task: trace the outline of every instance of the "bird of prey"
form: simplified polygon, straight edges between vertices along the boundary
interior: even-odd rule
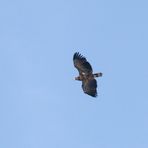
[[[77,69],[79,73],[79,76],[74,78],[76,79],[74,80],[82,81],[82,88],[84,92],[85,93],[93,97],[97,97],[97,82],[95,78],[97,77],[101,77],[102,75],[101,71],[100,73],[97,73],[93,74],[93,70],[92,67],[85,57],[78,52],[77,52],[75,53],[74,53],[73,57],[73,61],[74,65]]]

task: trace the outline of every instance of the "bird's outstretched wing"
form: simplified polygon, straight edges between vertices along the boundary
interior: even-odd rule
[[[76,52],[73,57],[74,66],[78,69],[79,73],[82,74],[82,73],[89,74],[93,72],[91,71],[93,71],[91,66],[89,62],[88,62],[84,56],[83,56],[78,52]]]
[[[84,92],[85,93],[93,97],[97,97],[97,81],[95,79],[92,79],[88,80],[83,80],[82,83],[82,88]]]

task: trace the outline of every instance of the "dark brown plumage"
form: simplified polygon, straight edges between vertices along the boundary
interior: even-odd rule
[[[93,97],[96,97],[97,95],[97,82],[95,78],[95,77],[99,77],[102,76],[102,73],[97,73],[93,74],[93,70],[92,67],[85,57],[83,56],[78,52],[76,52],[73,57],[74,66],[76,67],[79,73],[79,76],[74,79],[77,80],[82,81],[82,88],[84,92],[85,93]]]

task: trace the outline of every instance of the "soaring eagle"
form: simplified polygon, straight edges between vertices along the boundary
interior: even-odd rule
[[[77,52],[73,55],[73,59],[74,65],[77,69],[79,73],[79,76],[74,78],[76,79],[75,80],[83,81],[82,82],[82,88],[84,92],[85,93],[93,97],[96,97],[97,95],[97,82],[95,78],[97,77],[101,77],[102,75],[102,73],[97,73],[93,74],[93,70],[92,67],[85,57],[83,56],[78,52]]]

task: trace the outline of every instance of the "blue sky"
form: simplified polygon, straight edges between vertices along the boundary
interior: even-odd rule
[[[145,0],[123,0],[125,1],[109,0],[102,1],[96,0],[76,0],[71,1],[65,0],[61,1],[41,0],[23,0],[21,1],[15,0],[0,1],[0,66],[1,70],[0,75],[0,116],[1,120],[0,125],[0,147],[3,148],[96,148],[100,147],[103,148],[148,148],[148,142],[148,70],[147,66],[148,62],[148,21],[147,17],[148,11],[148,2]],[[73,66],[72,57],[75,51],[78,51],[85,56],[92,65],[95,72],[103,72],[103,77],[98,79],[98,97],[95,99],[83,93],[81,87],[81,83],[74,80],[74,77],[78,75],[77,71]]]

